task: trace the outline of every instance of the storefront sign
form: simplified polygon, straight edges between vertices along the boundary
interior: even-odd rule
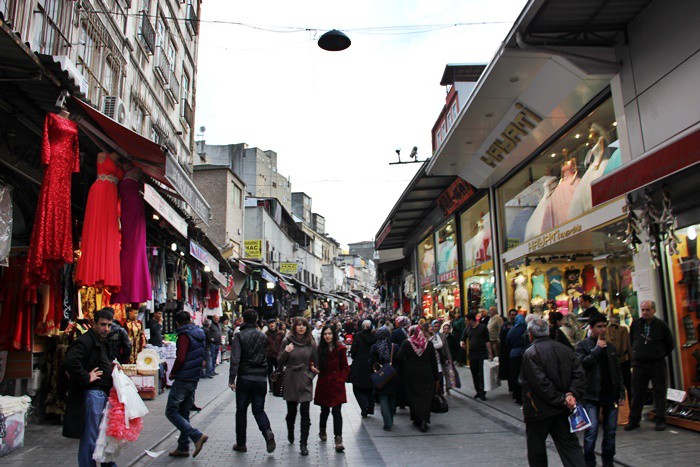
[[[262,259],[262,240],[244,240],[245,254],[245,258],[254,259]]]
[[[193,182],[171,153],[167,153],[165,176],[175,189],[200,219],[208,226],[211,214],[210,207],[206,200],[196,187]]]
[[[393,224],[393,220],[390,220],[383,229],[377,237],[375,241],[375,249],[379,247],[387,236],[391,230]]]
[[[227,286],[227,280],[225,276],[219,272],[219,262],[205,249],[194,241],[190,240],[190,255],[195,258],[210,269],[215,279],[223,286]]]
[[[274,276],[268,271],[262,268],[261,273],[261,277],[268,282],[276,283],[278,279]]]
[[[439,283],[455,281],[457,278],[457,270],[452,270],[440,275],[438,279],[439,279]]]
[[[437,200],[437,204],[442,210],[445,216],[452,214],[456,210],[474,194],[474,188],[465,181],[458,177],[441,195]]]
[[[280,273],[284,274],[295,275],[298,273],[298,264],[295,262],[281,262],[280,265],[279,269]]]
[[[510,153],[516,148],[523,138],[527,136],[542,121],[541,117],[520,103],[516,103],[514,108],[520,111],[500,134],[500,138],[496,138],[487,150],[485,154],[480,157],[480,160],[490,167],[494,168]]]
[[[174,228],[178,232],[187,239],[188,233],[187,227],[188,228],[186,220],[179,215],[177,213],[157,192],[153,187],[148,184],[144,184],[144,200]]]
[[[493,269],[493,261],[491,260],[469,269],[468,269],[463,272],[463,280],[474,276],[481,275],[482,272],[489,271]]]
[[[502,259],[504,263],[509,263],[526,255],[535,252],[564,240],[575,236],[625,215],[626,209],[626,203],[624,197],[622,197],[597,209],[569,223],[565,224],[558,228],[543,234],[502,254]]]

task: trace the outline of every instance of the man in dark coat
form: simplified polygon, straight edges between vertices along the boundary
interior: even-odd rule
[[[266,333],[267,343],[266,349],[267,369],[267,376],[270,383],[270,389],[272,386],[271,376],[277,366],[277,358],[281,350],[282,342],[284,339],[284,333],[278,329],[277,322],[274,318],[273,319],[268,320],[268,329]]]
[[[130,355],[131,357],[132,344],[127,332],[117,321],[113,321],[110,331],[107,337],[108,353],[111,362],[116,358],[120,363],[125,364],[129,363]]]
[[[523,392],[523,411],[525,424],[528,462],[531,467],[547,465],[546,438],[551,435],[564,467],[585,467],[584,457],[576,434],[570,432],[568,416],[585,393],[586,379],[584,371],[573,350],[549,338],[549,324],[543,319],[537,318],[530,321],[527,327],[532,344],[524,353],[520,378]]]
[[[607,320],[605,316],[600,314],[593,314],[588,321],[591,335],[577,344],[576,353],[586,373],[587,384],[582,404],[590,417],[591,426],[584,431],[584,457],[588,466],[596,466],[595,447],[598,433],[599,425],[603,425],[602,458],[604,467],[612,467],[615,453],[615,434],[617,427],[618,407],[625,404],[625,390],[622,374],[616,349],[612,344],[606,342]],[[603,414],[599,421],[599,413]]]
[[[632,350],[632,401],[630,409],[629,423],[624,427],[625,431],[630,431],[640,427],[641,416],[649,381],[652,382],[654,402],[656,413],[655,419],[657,432],[665,429],[666,402],[667,384],[667,370],[666,359],[674,349],[675,345],[673,336],[667,324],[654,316],[656,311],[654,301],[645,301],[640,304],[641,317],[633,321],[630,330],[630,335]]]
[[[214,376],[219,374],[215,371],[218,363],[216,363],[219,353],[221,345],[222,331],[219,323],[220,317],[218,316],[213,316],[209,325],[207,337],[209,341],[209,357],[210,361],[209,365],[210,371],[209,376]]]
[[[150,337],[149,342],[150,344],[159,347],[164,347],[163,338],[163,316],[161,311],[156,311],[151,319],[148,324],[148,327],[150,331]]]
[[[353,385],[353,391],[361,411],[362,418],[373,413],[375,403],[373,392],[373,384],[370,379],[371,369],[369,365],[369,359],[371,348],[376,341],[371,328],[372,324],[368,319],[362,322],[362,330],[355,335],[350,353],[353,360],[350,373],[350,381]]]
[[[202,364],[204,359],[205,339],[204,331],[192,323],[189,313],[185,311],[176,312],[175,321],[177,326],[176,357],[169,379],[174,381],[169,393],[165,411],[165,416],[180,432],[177,449],[168,453],[172,457],[189,457],[189,443],[191,439],[195,447],[192,457],[196,457],[209,437],[190,425],[189,418],[189,413],[194,403],[195,393],[200,377]]]
[[[493,355],[491,347],[489,331],[483,322],[477,322],[477,316],[473,313],[468,313],[466,317],[466,328],[462,337],[461,347],[466,348],[467,343],[469,347],[469,352],[470,369],[472,376],[474,387],[476,391],[475,399],[487,400],[484,388],[484,362],[487,358],[493,360]]]
[[[78,466],[85,467],[94,465],[92,458],[99,432],[99,427],[110,389],[112,388],[111,363],[106,340],[113,322],[113,308],[104,308],[94,313],[94,326],[76,340],[67,352],[64,362],[64,366],[69,375],[69,389],[66,410],[63,420],[63,436],[80,439],[78,455]]]
[[[260,430],[266,440],[268,453],[273,452],[276,447],[275,438],[267,415],[264,410],[265,399],[267,391],[267,365],[266,349],[269,343],[267,336],[260,331],[257,326],[257,313],[250,308],[242,313],[244,323],[240,328],[240,332],[235,335],[232,344],[229,378],[229,386],[236,394],[236,442],[233,447],[234,452],[247,452],[246,442],[247,434],[247,407],[252,404],[252,412]]]

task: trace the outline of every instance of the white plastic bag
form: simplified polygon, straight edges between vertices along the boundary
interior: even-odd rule
[[[493,361],[486,359],[483,364],[484,391],[490,391],[495,389],[501,385],[501,382],[498,376],[499,363],[497,359]]]
[[[128,428],[128,421],[137,418],[147,415],[149,412],[145,404],[139,395],[138,391],[130,378],[121,370],[116,366],[112,372],[113,384],[117,393],[120,402],[124,404],[125,414],[125,423]]]

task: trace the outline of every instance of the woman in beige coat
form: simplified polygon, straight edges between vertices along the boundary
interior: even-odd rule
[[[313,379],[320,371],[316,368],[317,356],[316,344],[311,334],[311,330],[306,319],[299,317],[293,321],[290,335],[282,342],[282,348],[278,360],[278,366],[285,366],[285,373],[283,397],[287,403],[287,414],[286,418],[289,442],[294,443],[294,427],[298,408],[300,405],[301,419],[300,453],[304,456],[308,455],[307,445],[310,427],[310,404],[313,399]]]

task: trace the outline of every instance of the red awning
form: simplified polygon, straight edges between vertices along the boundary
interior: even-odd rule
[[[88,131],[94,133],[94,128],[103,134],[94,135],[103,140],[105,135],[111,141],[107,141],[115,152],[127,157],[147,175],[170,188],[175,188],[166,177],[166,154],[161,146],[120,124],[77,98],[72,99],[80,108],[97,126],[93,126],[79,117],[76,121]]]
[[[608,201],[667,177],[673,174],[696,164],[700,163],[700,129],[661,149],[632,161],[619,169],[593,182],[591,189],[593,206],[597,206]]]

